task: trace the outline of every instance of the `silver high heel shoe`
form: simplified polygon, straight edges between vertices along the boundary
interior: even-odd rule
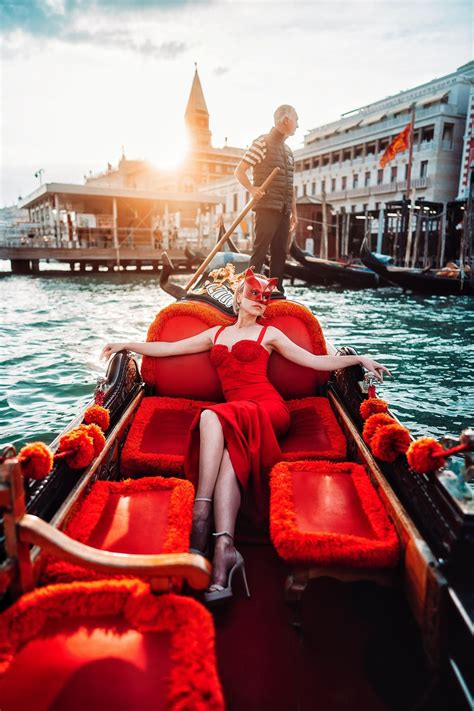
[[[201,555],[208,557],[209,553],[209,542],[208,540],[204,549],[205,550],[200,550],[196,545],[192,543],[193,536],[193,532],[191,530],[191,538],[189,552]],[[212,499],[205,497],[196,497],[194,501],[203,501],[212,503]],[[209,528],[212,515],[211,511],[209,522]]]
[[[229,599],[233,597],[232,584],[232,579],[235,571],[239,570],[241,572],[247,596],[250,597],[250,593],[245,571],[245,563],[243,558],[239,551],[235,550],[236,556],[236,562],[230,570],[228,574],[228,578],[227,587],[217,584],[212,584],[209,589],[204,595],[205,602],[209,604],[215,604]],[[233,536],[227,531],[215,533],[212,536],[217,537],[225,535],[233,540]]]

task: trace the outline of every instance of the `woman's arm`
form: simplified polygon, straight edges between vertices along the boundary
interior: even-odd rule
[[[322,371],[331,371],[355,365],[362,365],[370,372],[374,373],[379,380],[383,381],[383,372],[390,376],[392,375],[386,367],[366,356],[321,356],[315,355],[300,347],[278,329],[274,327],[269,327],[267,332],[268,336],[266,343],[283,356],[296,364]]]
[[[163,341],[155,342],[123,342],[109,343],[105,345],[101,353],[100,358],[107,361],[111,355],[121,350],[129,350],[138,354],[155,357],[161,357],[190,354],[210,350],[217,327],[213,327],[194,336],[173,342],[167,342]]]

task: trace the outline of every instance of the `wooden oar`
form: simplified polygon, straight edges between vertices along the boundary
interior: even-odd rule
[[[190,290],[190,289],[204,271],[212,259],[233,232],[246,215],[258,201],[253,198],[251,198],[226,232],[219,240],[201,265],[193,275],[185,287],[186,292]],[[264,192],[281,168],[276,167],[270,174],[260,187]]]

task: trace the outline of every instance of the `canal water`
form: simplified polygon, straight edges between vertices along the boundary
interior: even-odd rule
[[[91,397],[97,376],[104,374],[105,365],[98,360],[101,349],[106,341],[144,340],[148,326],[159,309],[173,301],[160,290],[156,276],[128,273],[107,275],[7,276],[0,278],[0,363],[0,444],[11,442],[19,446],[28,441],[40,440],[49,443]],[[308,306],[321,321],[325,334],[336,346],[349,345],[380,360],[392,370],[394,377],[378,388],[379,395],[388,400],[394,412],[415,436],[426,434],[439,436],[447,432],[458,434],[461,428],[474,424],[474,397],[472,383],[474,360],[474,302],[468,297],[452,297],[403,295],[398,289],[346,291],[294,285],[287,288],[288,296]]]

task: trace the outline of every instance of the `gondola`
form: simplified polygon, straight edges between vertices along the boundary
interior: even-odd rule
[[[364,264],[375,272],[383,279],[393,285],[401,288],[405,291],[411,291],[416,293],[446,295],[474,295],[474,286],[466,274],[465,278],[443,276],[438,270],[390,266],[384,264],[370,251],[366,240],[364,240],[361,247],[361,259]]]
[[[214,711],[385,709],[467,709],[472,687],[472,660],[474,516],[472,501],[438,476],[414,474],[403,454],[388,462],[375,456],[362,435],[361,404],[374,397],[375,386],[358,366],[328,375],[306,370],[273,353],[268,376],[289,403],[292,425],[281,445],[282,459],[270,472],[270,530],[252,530],[245,513],[252,500],[244,501],[238,525],[239,545],[246,559],[251,598],[236,586],[234,600],[221,609],[206,611],[200,595],[210,581],[211,565],[203,556],[188,552],[193,496],[193,485],[182,477],[187,430],[199,404],[222,400],[222,393],[207,353],[162,359],[143,358],[142,365],[126,350],[114,355],[91,403],[50,446],[56,454],[52,471],[39,480],[24,477],[28,460],[6,447],[0,459],[0,507],[3,517],[0,575],[0,695],[2,711],[118,708]],[[205,273],[191,293],[169,282],[172,264],[162,282],[178,301],[160,311],[149,328],[148,339],[176,340],[217,324],[232,322],[232,278],[224,279],[219,269]],[[315,316],[301,304],[277,297],[268,307],[265,318],[314,353],[335,352],[327,341]],[[89,464],[74,463],[77,430],[87,424],[91,405],[110,411],[103,446]],[[341,353],[355,352],[347,345]]]
[[[381,279],[373,270],[355,262],[339,262],[318,258],[310,255],[302,250],[293,239],[290,249],[291,256],[304,268],[308,283],[319,285],[333,285],[353,289],[377,288],[381,284]]]

